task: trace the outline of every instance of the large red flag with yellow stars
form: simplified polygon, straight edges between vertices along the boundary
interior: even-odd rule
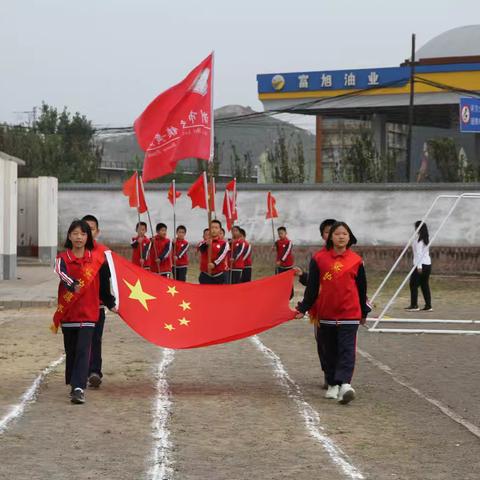
[[[232,285],[201,285],[175,281],[144,270],[111,251],[106,253],[111,272],[113,288],[117,299],[118,313],[125,322],[142,337],[153,343],[166,348],[182,349],[199,347],[227,342],[247,337],[271,328],[294,318],[296,312],[290,309],[289,302],[293,279],[293,271],[247,283]]]

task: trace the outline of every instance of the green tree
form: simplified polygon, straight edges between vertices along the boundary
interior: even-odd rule
[[[463,180],[462,172],[459,163],[455,141],[451,138],[438,138],[429,140],[428,144],[437,168],[439,175],[439,180],[445,182],[458,182]]]
[[[231,153],[230,157],[231,163],[231,175],[236,178],[238,182],[245,183],[254,181],[253,176],[253,155],[251,151],[246,151],[241,157],[234,143],[230,144],[231,149]]]

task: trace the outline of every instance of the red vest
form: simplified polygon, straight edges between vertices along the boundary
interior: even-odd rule
[[[171,243],[168,238],[161,238],[156,234],[153,241],[154,242],[150,249],[150,254],[149,258],[151,271],[157,273],[164,273],[171,272],[172,268],[172,258]],[[170,251],[158,264],[155,259],[162,255],[162,254],[170,243]]]
[[[293,250],[293,245],[291,241],[287,238],[283,239],[276,240],[277,261],[280,261],[280,266],[284,268],[292,267],[294,263]]]
[[[245,242],[244,257],[244,266],[247,267],[251,267],[252,265],[252,248],[251,244],[247,241],[245,239],[244,244]]]
[[[176,259],[176,265],[177,267],[184,266],[188,266],[189,262],[188,253],[187,254],[188,246],[188,242],[189,241],[176,239],[175,244],[175,252],[174,252],[177,258]],[[181,255],[180,257],[178,256]]]
[[[233,240],[232,245],[232,250],[231,254],[233,259],[232,269],[239,270],[243,270],[245,263],[244,259],[245,249],[245,243],[243,239],[239,239],[237,240]],[[236,260],[234,259],[238,256]],[[238,251],[240,254],[238,255]]]
[[[336,321],[347,320],[359,320],[362,316],[359,296],[356,282],[356,278],[359,268],[363,263],[361,257],[349,249],[342,254],[337,254],[333,248],[330,250],[322,249],[312,257],[319,269],[320,283],[319,295],[315,305],[309,312],[311,316],[320,320],[332,320]]]
[[[227,270],[226,260],[228,251],[228,245],[226,241],[218,239],[212,239],[212,252],[211,261],[213,262],[217,261],[218,263],[212,272],[208,272],[208,248],[203,249],[200,251],[201,255],[200,260],[200,268],[201,272],[208,273],[215,275],[219,273],[223,272]]]
[[[141,241],[138,240],[139,236],[132,238],[132,243],[138,242],[138,245],[132,249],[132,257],[131,261],[136,265],[140,266],[140,259],[143,258],[145,260],[144,265],[145,267],[148,262],[147,256],[148,250],[148,246],[150,243],[150,239],[146,236],[143,237]]]

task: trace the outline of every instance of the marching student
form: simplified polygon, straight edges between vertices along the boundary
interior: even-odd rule
[[[229,284],[236,284],[241,283],[244,266],[245,243],[243,239],[241,234],[240,227],[236,226],[232,226],[232,238],[231,257],[229,263],[230,271]]]
[[[103,378],[102,367],[102,342],[105,319],[105,306],[100,298],[100,304],[98,320],[95,326],[92,338],[88,377],[88,385],[94,388],[99,388]],[[92,234],[94,245],[94,249],[104,253],[109,248],[104,245],[97,242],[97,238],[100,233],[98,220],[94,215],[88,214],[81,219],[89,225]],[[110,271],[105,258],[99,273],[103,285],[110,285]]]
[[[176,280],[182,281],[186,281],[187,275],[187,271],[189,263],[188,254],[189,243],[185,238],[187,230],[184,225],[179,225],[176,230],[176,238],[174,251],[175,259],[174,269],[173,273]]]
[[[167,226],[163,223],[158,223],[156,226],[156,234],[152,242],[153,245],[150,248],[150,267],[153,272],[158,273],[162,276],[166,277],[170,277],[172,272],[172,242],[167,237]]]
[[[199,284],[222,284],[226,283],[226,266],[225,259],[229,249],[228,244],[225,240],[221,238],[221,222],[218,220],[212,220],[210,226],[210,234],[206,241],[205,241],[198,247],[201,255],[200,262],[200,269]],[[209,249],[211,245],[211,257],[209,260]]]
[[[243,260],[244,258],[244,267],[242,275],[242,283],[246,283],[251,281],[252,277],[252,247],[250,243],[246,239],[246,231],[242,228],[240,228],[240,232],[245,245]]]
[[[325,351],[323,343],[321,339],[321,330],[318,325],[314,324],[314,333],[317,346],[317,351],[322,371],[324,372],[324,378],[323,389],[328,390],[328,381],[326,376],[325,361]],[[331,227],[336,223],[336,220],[329,218],[322,221],[319,228],[322,240],[324,241],[324,246],[319,250],[321,251],[325,249]],[[299,276],[299,281],[303,286],[307,286],[308,282],[308,272],[303,272],[299,267],[295,267],[295,274]]]
[[[289,270],[293,268],[294,263],[293,250],[293,246],[292,242],[288,239],[286,227],[282,226],[277,229],[279,239],[275,242],[276,254],[276,274],[281,273]]]
[[[150,240],[146,234],[147,230],[147,224],[144,222],[138,222],[135,229],[137,234],[134,238],[133,236],[131,241],[132,253],[132,263],[139,266],[143,268],[149,268],[148,255],[149,248],[150,244]]]
[[[313,257],[310,263],[308,281],[303,300],[297,304],[297,318],[302,318],[304,313],[308,311],[313,322],[318,325],[321,332],[320,338],[324,348],[325,358],[325,371],[329,387],[324,397],[330,399],[337,399],[339,403],[346,404],[355,399],[355,392],[351,385],[355,364],[356,341],[359,324],[365,324],[370,309],[367,303],[367,283],[362,258],[349,248],[356,243],[356,239],[346,222],[336,222],[331,228],[325,249],[318,251]]]
[[[67,385],[71,385],[71,402],[77,404],[85,403],[84,391],[86,387],[89,367],[91,344],[95,326],[99,318],[100,297],[106,306],[115,311],[115,298],[110,294],[108,282],[104,282],[99,273],[105,260],[104,251],[99,248],[95,249],[92,233],[88,224],[82,220],[74,220],[69,227],[65,244],[65,251],[58,254],[55,264],[55,272],[61,277],[58,292],[58,306],[54,318],[55,329],[61,325],[64,341],[66,360],[65,380]]]
[[[418,302],[418,289],[420,285],[425,304],[421,311],[433,311],[431,297],[431,293],[429,283],[429,279],[431,272],[431,258],[429,252],[429,234],[427,226],[424,222],[412,244],[413,256],[413,263],[416,267],[411,276],[409,281],[411,299],[410,304],[405,310],[410,312],[419,311]],[[419,227],[422,222],[418,220],[415,224],[415,230]]]

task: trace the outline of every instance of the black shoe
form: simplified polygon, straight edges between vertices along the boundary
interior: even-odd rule
[[[433,310],[434,309],[430,306],[426,306],[422,308],[421,311],[423,311],[432,312]]]
[[[75,388],[73,391],[71,398],[71,402],[75,404],[81,404],[85,403],[85,397],[83,389],[79,388]]]
[[[89,376],[88,383],[89,381],[89,386],[93,388],[99,388],[102,382],[102,380],[101,376],[97,373],[93,373]]]

